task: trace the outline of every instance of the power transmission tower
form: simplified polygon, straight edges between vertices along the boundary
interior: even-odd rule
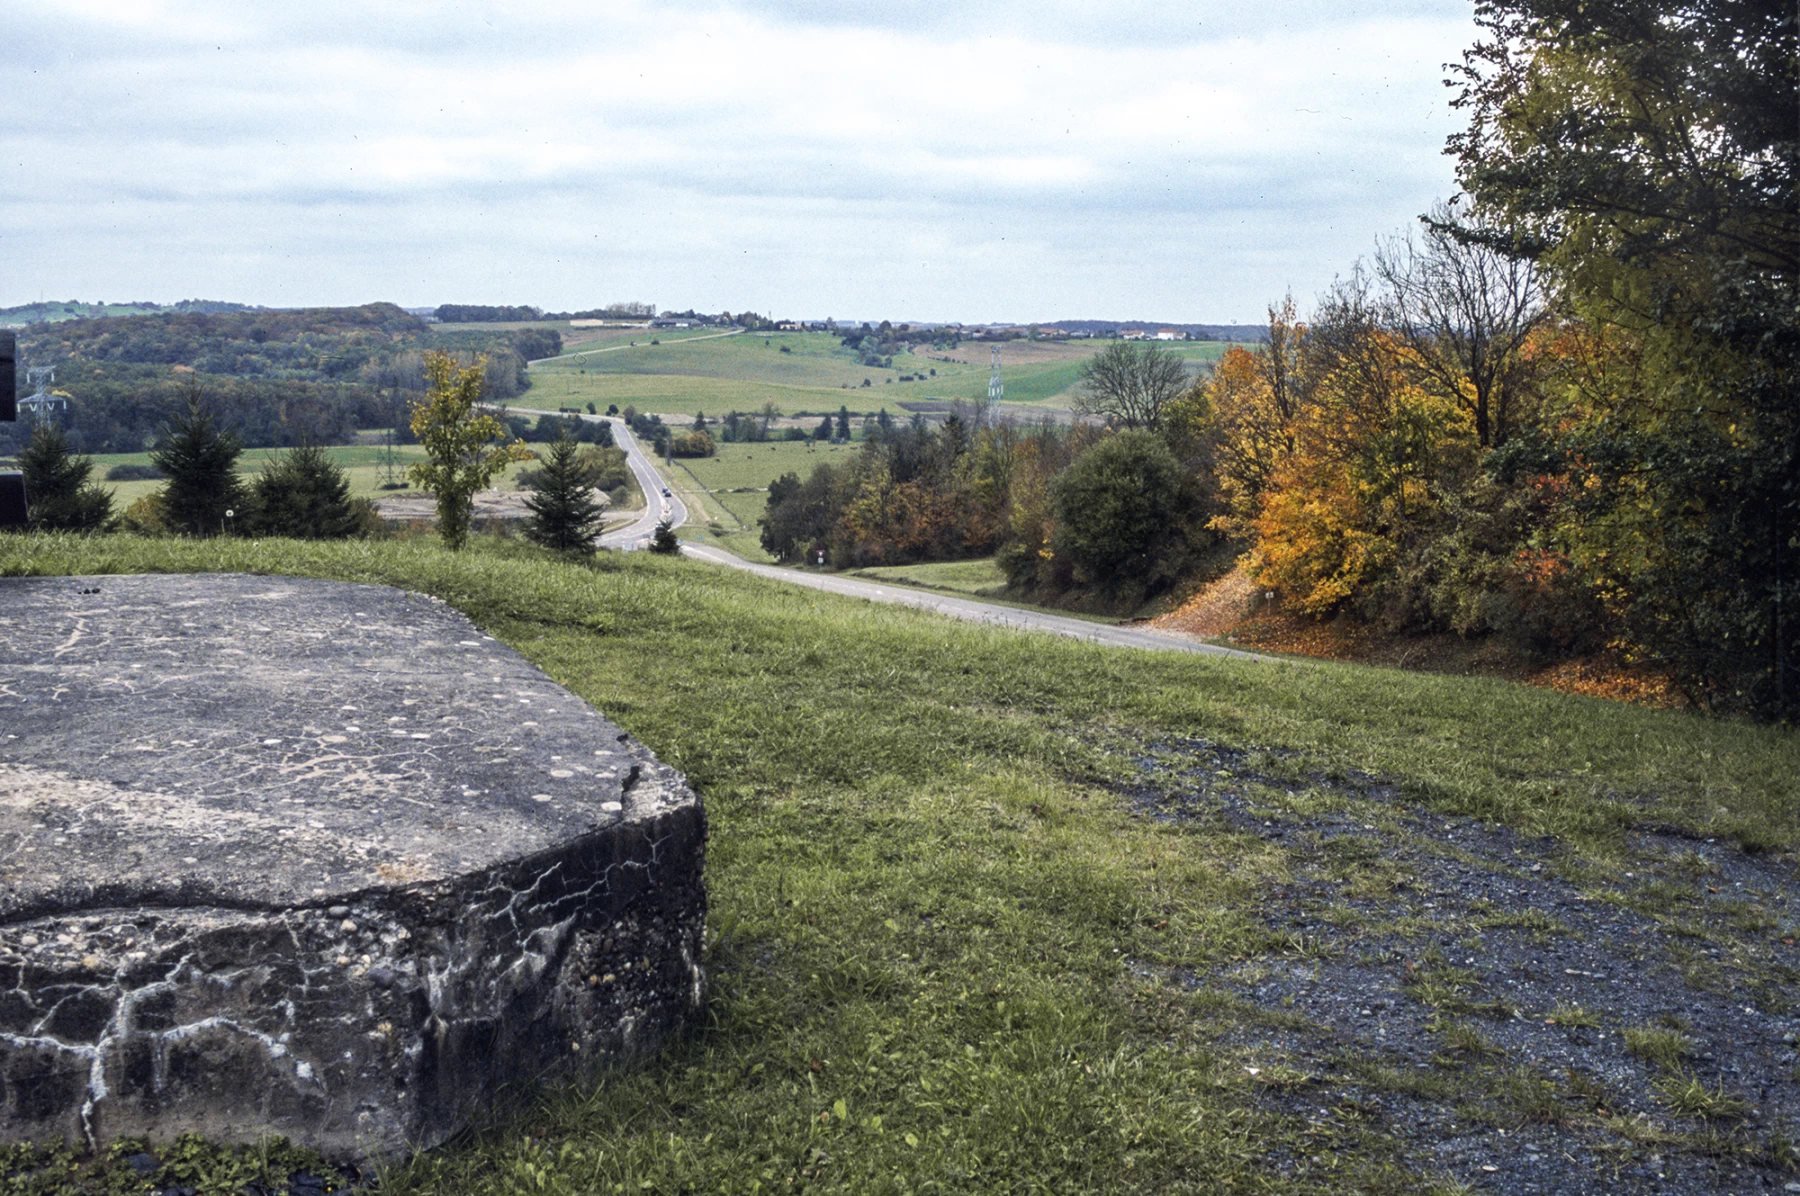
[[[997,344],[991,348],[991,371],[987,394],[988,402],[997,403],[1003,400],[1004,394],[1004,383],[1001,376],[1001,369],[1000,348]]]
[[[41,418],[53,410],[67,410],[67,398],[59,393],[50,392],[48,388],[54,378],[54,366],[33,366],[28,368],[29,379],[34,388],[33,394],[18,400],[18,407]]]

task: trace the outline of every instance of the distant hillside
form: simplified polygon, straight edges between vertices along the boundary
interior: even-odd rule
[[[1203,339],[1222,341],[1259,342],[1267,340],[1267,327],[1262,325],[1224,324],[1199,324],[1146,320],[1131,320],[1123,321],[1074,319],[1041,322],[1039,327],[1056,327],[1070,332],[1115,333],[1123,329],[1163,330],[1172,329]]]
[[[407,396],[423,389],[422,351],[438,347],[487,357],[487,394],[496,399],[512,399],[531,385],[524,362],[561,352],[561,336],[552,329],[437,332],[437,327],[389,302],[339,308],[205,310],[201,300],[154,312],[101,318],[71,318],[27,324],[18,334],[21,366],[55,366],[55,388],[70,399],[61,419],[76,450],[89,453],[141,451],[182,404],[189,386],[196,386],[224,423],[253,448],[307,440],[339,444],[361,427],[404,427]],[[0,456],[16,452],[27,425],[0,424]]]
[[[428,331],[425,322],[390,303],[378,303],[358,307],[218,312],[172,311],[104,319],[73,320],[27,328],[20,337],[21,354],[29,363],[57,365],[70,360],[187,366],[199,372],[244,377],[283,377],[319,380],[352,376],[372,358]]]
[[[216,300],[186,299],[171,305],[164,305],[151,301],[108,303],[101,301],[90,303],[78,300],[48,301],[0,309],[0,326],[23,325],[81,319],[115,317],[166,312],[217,312],[263,310],[249,305]]]

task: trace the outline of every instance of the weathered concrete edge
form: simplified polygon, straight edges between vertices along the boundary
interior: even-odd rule
[[[225,1141],[280,1133],[336,1157],[389,1158],[438,1144],[468,1125],[502,1088],[591,1079],[600,1069],[634,1061],[653,1052],[704,1006],[705,808],[675,771],[650,758],[631,796],[654,808],[552,849],[456,878],[337,896],[325,904],[264,908],[92,908],[12,921],[0,927],[0,976],[10,972],[15,986],[61,982],[74,991],[111,992],[115,1013],[92,1044],[0,1032],[0,1068],[9,1087],[34,1087],[43,1117],[7,1120],[7,1140],[61,1136],[90,1144],[129,1134],[163,1142],[192,1129]],[[330,1062],[295,1038],[318,959],[329,956],[368,1015],[356,1022],[391,1027],[381,1043],[333,1041]],[[111,914],[168,932],[172,949],[151,955],[85,941],[59,959],[48,940],[74,924],[105,923]],[[239,1081],[182,1106],[178,1125],[162,1115],[172,1059],[185,1051],[201,1064],[236,1061]],[[417,1096],[411,1116],[376,1107],[345,1108],[333,1095],[384,1066]],[[421,926],[427,931],[358,952],[334,926]],[[209,973],[208,962],[235,963],[245,941],[290,946],[289,956]],[[140,1016],[149,997],[202,1016],[167,1020]],[[222,982],[228,998],[196,1010],[192,996],[210,980]],[[243,1067],[261,1075],[262,1092],[243,1091]],[[33,929],[43,931],[35,950],[20,946]],[[72,1087],[75,1103],[57,1101],[55,1089]],[[505,1079],[495,1077],[495,1059],[505,1061]]]

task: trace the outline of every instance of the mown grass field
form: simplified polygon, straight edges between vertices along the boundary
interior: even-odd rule
[[[327,446],[324,451],[347,475],[353,496],[376,498],[386,493],[379,488],[387,480],[388,472],[384,464],[387,451],[382,445]],[[110,467],[121,464],[146,465],[151,464],[149,453],[103,454],[91,457],[94,467],[90,477],[113,493],[115,511],[121,511],[140,498],[160,488],[164,484],[161,480],[107,481],[104,476]],[[277,448],[245,449],[238,459],[238,472],[247,481],[253,479],[265,461],[285,451]],[[424,459],[422,449],[415,445],[396,445],[393,450],[398,480],[405,481],[404,469],[407,464]],[[504,487],[519,465],[510,466],[497,485]]]
[[[562,338],[564,356],[582,355],[592,350],[629,345],[634,341],[647,344],[652,338],[668,342],[714,333],[718,330],[697,329],[655,330],[639,327],[575,327],[571,321],[522,321],[518,322],[447,323],[432,325],[432,331],[451,336],[462,333],[485,333],[532,328],[546,328],[556,330]]]
[[[721,443],[714,458],[678,459],[668,473],[690,506],[704,512],[704,517],[683,530],[684,535],[719,544],[747,559],[764,563],[773,560],[760,546],[758,521],[766,509],[768,484],[789,471],[806,478],[819,464],[848,461],[859,449],[856,444],[836,446],[817,442],[776,441],[762,444]]]
[[[1272,929],[1263,914],[1284,899],[1304,847],[1219,823],[1144,816],[1142,758],[1171,737],[1206,741],[1284,779],[1257,790],[1298,810],[1351,812],[1356,822],[1424,818],[1515,830],[1595,893],[1624,865],[1628,832],[1650,825],[1775,853],[1795,848],[1800,748],[1790,732],[1583,699],[1504,683],[1323,664],[1267,664],[1096,648],[818,594],[699,564],[635,554],[578,566],[483,536],[459,556],[421,540],[335,544],[0,536],[0,575],[249,569],[397,585],[439,595],[587,699],[689,776],[710,811],[709,1009],[704,1021],[649,1064],[585,1087],[529,1094],[492,1124],[385,1176],[386,1193],[828,1192],[1463,1192],[1456,1166],[1412,1153],[1382,1102],[1435,1099],[1476,1133],[1544,1124],[1542,1100],[1510,1068],[1453,1050],[1423,1071],[1383,1069],[1352,1051],[1336,1067],[1357,1077],[1349,1098],[1282,1060],[1273,1043],[1306,1021],[1298,1012],[1259,1006],[1214,978],[1219,969],[1284,968],[1321,958],[1318,942]],[[1755,1151],[1779,1167],[1780,1144],[1718,1135],[1687,1119],[1647,1137],[1616,1128],[1620,1157],[1677,1161],[1700,1150]],[[1780,928],[1745,922],[1712,965],[1779,1002],[1765,957]],[[1362,852],[1338,861],[1356,886],[1404,884],[1400,865]],[[1349,795],[1338,782],[1367,773],[1393,789],[1385,805]],[[1436,935],[1428,912],[1393,933]],[[1615,1134],[1592,1116],[1580,1133]]]
[[[816,333],[772,333],[687,338],[692,344],[665,339],[658,346],[640,338],[635,348],[561,357],[532,368],[533,387],[518,402],[544,409],[595,402],[602,411],[609,403],[664,414],[723,416],[729,410],[758,411],[769,401],[785,411],[835,411],[841,403],[858,412],[884,407],[898,414],[901,401],[971,401],[985,397],[989,376],[988,345],[973,342],[948,352],[919,347],[914,353],[895,355],[892,369],[865,367],[833,336]],[[1007,405],[1054,411],[1067,409],[1076,393],[1082,364],[1108,341],[1008,342],[1001,346]],[[1222,355],[1227,345],[1212,342],[1178,343],[1162,346],[1198,367]]]
[[[950,562],[933,562],[856,570],[854,575],[878,581],[898,582],[978,597],[995,596],[1006,588],[1006,576],[991,557],[974,560]]]
[[[838,464],[849,460],[862,449],[860,444],[838,445],[817,442],[776,441],[765,443],[721,443],[714,458],[682,459],[680,463],[686,466],[710,488],[715,490],[748,489],[765,490],[773,480],[791,471],[805,477],[820,464]]]

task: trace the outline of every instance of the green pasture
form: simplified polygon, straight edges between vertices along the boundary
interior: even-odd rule
[[[805,478],[820,464],[845,462],[861,451],[861,444],[835,445],[813,441],[773,441],[766,443],[719,443],[715,457],[681,460],[708,489],[717,490],[749,488],[762,491],[775,479],[791,471]]]
[[[328,446],[325,451],[344,471],[349,481],[352,496],[376,498],[395,493],[379,489],[388,477],[383,463],[387,449],[379,445],[361,444],[345,446]],[[164,485],[161,480],[125,481],[107,481],[104,474],[114,464],[150,465],[149,453],[103,454],[91,457],[94,467],[90,477],[113,493],[115,511],[120,511]],[[238,459],[238,472],[248,481],[259,472],[264,462],[285,450],[275,448],[245,449]],[[424,459],[423,449],[416,445],[396,445],[393,450],[399,472],[398,480],[405,481],[404,470],[407,464]],[[495,485],[505,489],[520,466],[510,465]]]
[[[571,353],[532,368],[533,388],[519,402],[538,408],[616,404],[664,414],[724,414],[730,410],[757,411],[770,401],[785,412],[835,410],[840,403],[859,410],[887,405],[893,411],[901,401],[973,401],[986,397],[990,366],[984,361],[948,362],[929,350],[895,356],[892,369],[864,367],[834,336],[815,333],[774,333],[688,339],[694,343],[647,344],[577,357]],[[1002,364],[1007,404],[1029,404],[1056,410],[1068,408],[1078,388],[1082,363],[1109,342],[1095,341],[1053,345],[1002,345]],[[1215,342],[1178,343],[1162,346],[1198,367],[1217,359],[1228,346]],[[1029,355],[1029,360],[1007,360],[1007,353]]]
[[[822,594],[691,561],[610,553],[585,566],[482,535],[456,555],[425,539],[345,543],[0,535],[0,576],[251,570],[393,585],[440,596],[593,704],[686,775],[708,807],[707,1015],[655,1057],[587,1084],[520,1093],[487,1124],[382,1176],[388,1195],[653,1192],[1054,1193],[1468,1192],[1451,1156],[1415,1156],[1388,1118],[1437,1109],[1475,1135],[1548,1130],[1514,1069],[1457,1055],[1403,1069],[1378,1066],[1373,1042],[1249,1000],[1217,977],[1313,966],[1320,944],[1264,922],[1318,842],[1265,839],[1224,822],[1143,817],[1131,800],[1145,756],[1194,739],[1241,752],[1256,799],[1352,818],[1401,843],[1413,818],[1464,818],[1510,827],[1585,900],[1642,902],[1616,885],[1634,827],[1787,851],[1798,842],[1800,743],[1791,732],[1591,700],[1501,682],[1320,663],[1273,664],[1104,648]],[[1704,1151],[1777,1152],[1777,1146],[1670,1117],[1641,1132],[1606,1111],[1589,1115],[1621,1168]],[[18,1192],[140,1191],[122,1151],[46,1173],[26,1148],[10,1148]],[[1732,977],[1767,995],[1775,918],[1699,941]],[[1403,864],[1343,854],[1347,882],[1383,892],[1406,881]],[[1382,931],[1424,941],[1486,930],[1413,921]],[[1357,796],[1338,781],[1379,776],[1393,797]],[[1323,1063],[1295,1051],[1312,1034],[1334,1052]],[[211,1157],[190,1149],[195,1176]]]
[[[784,412],[836,410],[842,403],[855,407],[850,391],[813,389],[725,378],[653,374],[584,374],[533,368],[531,389],[509,401],[508,405],[551,411],[564,407],[585,408],[591,401],[602,414],[610,404],[665,416],[689,416],[704,412],[709,418],[724,416],[728,411],[759,412],[770,402]],[[897,397],[907,397],[913,388],[896,385],[883,388],[887,392],[906,392]],[[856,392],[866,398],[870,391]]]
[[[806,478],[818,464],[848,461],[858,450],[858,445],[833,445],[816,442],[775,441],[763,444],[721,443],[714,458],[677,459],[672,469],[665,469],[690,505],[705,511],[705,517],[683,531],[705,541],[710,530],[721,545],[751,561],[767,562],[772,559],[761,547],[758,521],[766,509],[768,484],[789,471]]]
[[[1003,592],[1007,584],[1005,575],[991,557],[974,560],[950,562],[933,562],[911,565],[870,568],[853,571],[854,575],[876,581],[895,582],[979,597],[990,597]]]
[[[636,348],[593,353],[577,359],[569,355],[535,367],[533,376],[574,370],[592,375],[676,375],[760,382],[777,386],[822,389],[858,389],[866,377],[876,387],[901,374],[939,369],[940,374],[973,372],[977,366],[951,366],[896,354],[894,369],[865,367],[833,336],[815,333],[745,334],[727,337],[695,338],[652,345],[640,340]]]

